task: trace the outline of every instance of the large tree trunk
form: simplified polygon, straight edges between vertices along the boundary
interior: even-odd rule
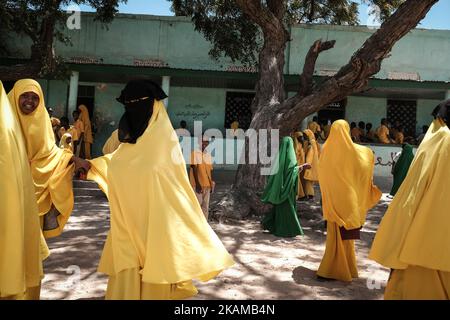
[[[257,23],[263,31],[265,41],[259,62],[259,79],[256,85],[256,96],[252,106],[253,117],[250,128],[255,130],[264,129],[280,129],[280,137],[287,136],[297,129],[304,118],[331,103],[342,99],[351,94],[362,90],[366,87],[369,78],[377,73],[381,68],[381,63],[388,55],[395,43],[405,35],[419,23],[438,0],[408,0],[374,33],[352,57],[349,63],[341,68],[337,74],[318,86],[314,86],[312,81],[316,60],[321,51],[331,49],[334,45],[334,41],[329,41],[323,43],[319,40],[312,46],[306,58],[303,72],[300,76],[300,85],[297,95],[285,100],[283,76],[285,44],[289,38],[282,22],[284,12],[281,7],[284,1],[275,2],[271,0],[271,12],[263,8],[259,0],[236,0],[241,9]],[[229,216],[242,219],[252,213],[259,215],[264,214],[269,208],[259,200],[267,177],[260,174],[261,164],[254,165],[242,164],[238,168],[234,184],[229,192],[212,210],[214,217]],[[248,138],[245,150],[248,154]]]
[[[271,139],[270,132],[271,129],[279,129],[281,116],[276,111],[281,103],[285,100],[284,79],[283,73],[285,62],[284,53],[288,39],[286,30],[282,29],[283,32],[273,35],[266,35],[264,45],[259,56],[259,80],[256,85],[256,94],[251,106],[252,112],[252,120],[249,129],[257,134],[258,147],[251,145],[249,137],[245,137],[245,153],[241,155],[242,159],[236,174],[236,181],[229,193],[212,210],[216,216],[231,216],[239,218],[246,217],[252,212],[260,214],[266,212],[270,209],[270,205],[265,205],[259,200],[266,181],[266,175],[261,175],[262,165],[258,158],[257,164],[249,164],[249,156],[259,152],[259,147],[267,148],[263,151],[269,156]],[[266,139],[259,136],[259,130],[265,130],[268,132],[266,145]]]

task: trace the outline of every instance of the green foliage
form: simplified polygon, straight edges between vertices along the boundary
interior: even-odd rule
[[[76,0],[72,1],[68,0],[0,0],[0,54],[8,54],[6,37],[13,35],[27,36],[33,41],[32,51],[37,59],[40,55],[42,64],[41,75],[51,76],[56,75],[60,76],[65,74],[66,71],[61,58],[55,57],[49,57],[47,53],[51,51],[45,49],[53,46],[54,39],[65,44],[70,44],[70,39],[62,31],[66,26],[66,22],[69,14],[63,9],[71,4],[88,5],[96,9],[96,20],[106,23],[110,23],[118,11],[118,7],[121,2],[127,2],[127,0]]]
[[[176,15],[191,17],[196,30],[202,33],[213,45],[209,55],[216,59],[223,55],[230,57],[234,61],[240,61],[247,65],[257,63],[257,54],[261,48],[263,39],[260,27],[254,23],[252,19],[244,14],[235,0],[167,0],[172,2],[172,10]],[[287,9],[281,21],[287,29],[291,25],[301,23],[313,23],[347,25],[359,25],[358,12],[361,2],[370,5],[376,5],[380,7],[380,21],[385,20],[404,0],[362,0],[358,1],[342,0],[282,0],[278,1],[260,0],[261,4],[265,10],[271,10],[270,1],[272,6],[281,6],[285,5]]]

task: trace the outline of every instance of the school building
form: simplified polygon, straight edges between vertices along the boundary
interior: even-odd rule
[[[81,29],[64,30],[71,37],[72,45],[56,44],[56,54],[63,57],[72,71],[70,78],[63,80],[51,80],[39,79],[45,94],[47,107],[53,107],[56,116],[68,115],[70,119],[73,110],[81,103],[87,105],[90,111],[95,133],[93,156],[100,155],[103,144],[118,124],[124,108],[115,100],[128,80],[140,77],[150,78],[160,83],[169,96],[166,102],[170,117],[176,129],[181,120],[186,120],[191,131],[194,121],[203,121],[203,129],[214,128],[224,131],[237,118],[241,128],[247,128],[251,118],[249,107],[254,94],[255,82],[257,78],[256,68],[242,66],[226,58],[215,61],[208,56],[211,45],[201,34],[195,31],[190,19],[183,17],[172,17],[120,14],[107,27],[94,20],[94,14],[84,12],[81,17]],[[432,121],[431,112],[435,106],[445,98],[450,98],[450,31],[415,29],[395,45],[391,56],[384,61],[380,72],[369,81],[369,86],[365,91],[329,106],[318,114],[322,120],[344,118],[350,121],[371,122],[376,129],[382,117],[391,121],[400,120],[407,134],[414,135],[420,133],[422,125],[427,125]],[[303,67],[303,62],[308,50],[316,39],[336,40],[335,48],[321,54],[317,62],[315,74],[317,79],[334,74],[349,61],[350,57],[375,30],[364,26],[295,25],[291,27],[292,41],[288,43],[286,51],[285,82],[287,95],[294,95],[298,85],[298,76]],[[11,38],[12,56],[0,58],[0,64],[9,64],[28,59],[30,52],[30,43],[27,39]]]

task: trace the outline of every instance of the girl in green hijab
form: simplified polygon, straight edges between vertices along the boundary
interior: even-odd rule
[[[398,160],[394,165],[392,170],[394,182],[390,193],[391,196],[395,196],[403,181],[406,177],[410,166],[414,158],[413,150],[412,146],[408,144],[404,144],[401,154]]]
[[[310,165],[306,163],[302,166],[298,166],[296,157],[293,145],[293,141],[291,137],[284,137],[281,144],[274,168],[277,170],[268,179],[267,184],[261,199],[265,203],[269,203],[273,205],[272,210],[266,215],[262,221],[263,228],[276,236],[283,237],[293,237],[304,234],[297,216],[296,201],[298,179],[298,175],[303,169],[310,168]]]

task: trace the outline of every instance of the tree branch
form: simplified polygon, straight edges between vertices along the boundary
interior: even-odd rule
[[[418,24],[426,15],[431,8],[439,0],[406,0],[391,17],[387,19],[375,33],[370,37],[366,41],[363,45],[352,57],[349,63],[340,69],[336,75],[330,78],[320,85],[316,87],[310,95],[303,97],[299,94],[287,100],[279,106],[279,111],[283,113],[282,121],[290,124],[282,127],[283,134],[297,127],[300,123],[294,123],[301,120],[308,115],[318,111],[325,106],[331,103],[339,100],[353,93],[358,92],[366,87],[369,78],[379,72],[383,59],[387,57],[395,44],[399,40]]]
[[[298,92],[299,96],[305,96],[311,93],[313,88],[313,76],[317,59],[320,53],[327,50],[333,48],[336,42],[335,40],[330,41],[322,42],[322,40],[317,40],[311,47],[306,57],[303,69],[303,73],[300,76],[300,86]]]
[[[236,2],[243,12],[255,23],[260,26],[265,36],[265,37],[278,38],[280,34],[286,35],[286,31],[281,21],[284,15],[285,10],[275,9],[275,4],[272,4],[276,13],[283,16],[279,17],[271,11],[266,8],[262,4],[260,0],[236,0]],[[276,2],[283,2],[283,9],[284,7],[284,1],[278,1]],[[281,6],[278,3],[276,6]],[[269,2],[275,2],[274,0]]]

